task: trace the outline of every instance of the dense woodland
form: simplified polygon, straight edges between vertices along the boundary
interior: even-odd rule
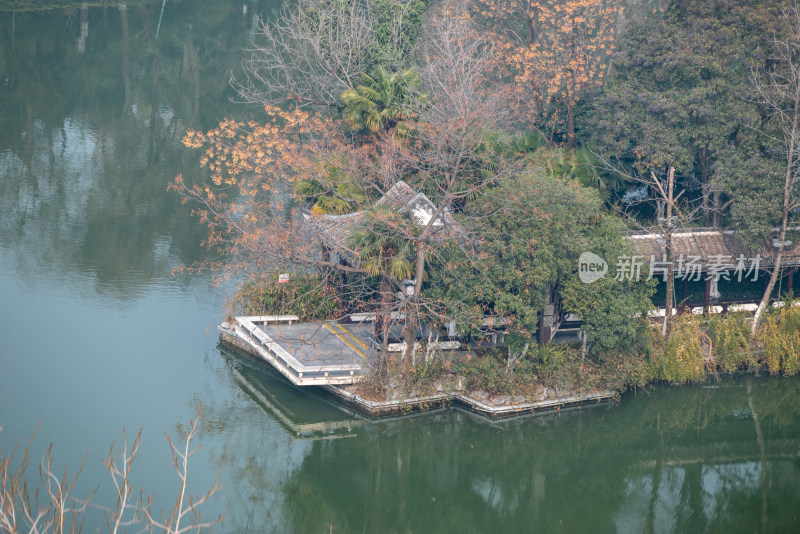
[[[477,340],[484,333],[487,316],[503,326],[504,348],[495,356],[472,358],[485,368],[462,370],[479,381],[490,375],[548,377],[569,387],[642,384],[653,378],[681,382],[743,367],[788,373],[799,370],[798,312],[788,307],[774,313],[768,303],[780,288],[783,253],[790,248],[797,209],[797,171],[800,116],[800,11],[795,1],[739,1],[475,0],[468,2],[421,0],[301,0],[285,5],[280,18],[262,21],[255,44],[245,51],[244,73],[231,81],[243,100],[265,106],[265,120],[244,123],[228,119],[209,132],[189,131],[184,144],[200,150],[211,181],[177,178],[172,188],[199,204],[196,212],[209,229],[207,245],[223,255],[216,268],[247,280],[234,301],[239,310],[297,313],[305,319],[336,318],[358,311],[376,312],[376,336],[406,342],[402,357],[384,362],[412,374],[431,365],[452,366],[422,327],[452,328]],[[634,281],[614,276],[614,258],[634,253],[625,232],[646,229],[663,234],[669,255],[672,231],[692,226],[731,229],[746,244],[774,240],[775,250],[758,312],[712,319],[668,313],[657,327],[651,319],[657,280]],[[554,293],[563,311],[583,320],[584,347],[537,347],[534,337]],[[610,275],[589,285],[578,279],[578,257],[586,250],[610,260]],[[430,200],[425,215],[385,198],[400,181]],[[324,224],[348,220],[347,231],[334,242]],[[678,303],[670,270],[664,277],[669,308]],[[276,284],[278,273],[293,273],[289,285]],[[412,349],[421,338],[425,357]]]

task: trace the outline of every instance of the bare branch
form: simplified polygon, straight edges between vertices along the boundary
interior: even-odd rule
[[[212,528],[220,523],[224,517],[224,513],[220,514],[215,521],[203,521],[198,508],[209,500],[221,487],[219,483],[219,462],[217,468],[217,476],[213,487],[196,499],[187,494],[188,469],[188,460],[201,447],[190,448],[191,440],[196,436],[202,411],[202,404],[199,409],[197,418],[190,421],[189,427],[186,431],[184,441],[181,445],[174,443],[170,435],[165,433],[171,449],[173,465],[181,482],[176,503],[168,519],[163,509],[160,510],[161,521],[152,516],[150,510],[151,498],[141,504],[144,513],[151,529],[157,529],[169,534],[180,534],[194,530],[198,531],[204,528]],[[183,521],[189,514],[194,520],[182,526]]]

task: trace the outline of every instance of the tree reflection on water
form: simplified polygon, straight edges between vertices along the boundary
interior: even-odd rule
[[[205,233],[174,194],[166,191],[167,184],[181,171],[188,180],[202,179],[195,156],[179,142],[188,127],[205,128],[225,116],[249,116],[260,111],[230,103],[229,75],[238,69],[253,15],[243,16],[241,5],[223,1],[168,3],[157,40],[155,36],[161,2],[105,3],[104,7],[79,6],[32,12],[0,13],[0,34],[15,39],[0,39],[0,115],[4,127],[0,132],[0,245],[13,250],[14,267],[21,273],[48,269],[90,279],[98,290],[133,296],[157,279],[167,276],[176,264],[191,264],[205,255],[200,245]],[[275,2],[262,2],[261,12],[269,12]]]
[[[798,450],[800,431],[798,408],[790,400],[799,394],[797,381],[770,378],[734,377],[709,386],[663,387],[624,396],[620,406],[596,408],[550,416],[495,422],[455,409],[390,420],[370,420],[344,414],[317,397],[306,397],[270,371],[243,358],[226,356],[229,376],[244,395],[268,414],[264,419],[280,426],[281,447],[267,445],[254,435],[238,444],[250,452],[260,450],[258,465],[238,454],[225,455],[229,467],[247,476],[248,518],[257,530],[269,524],[277,531],[318,531],[433,532],[543,531],[552,532],[693,532],[743,530],[784,530],[794,523],[800,499]],[[329,434],[297,433],[297,428],[330,425]],[[276,459],[269,452],[285,448],[302,453]],[[764,442],[759,442],[752,413],[756,412]],[[350,420],[350,428],[342,431],[339,422]],[[279,508],[256,505],[279,501]]]

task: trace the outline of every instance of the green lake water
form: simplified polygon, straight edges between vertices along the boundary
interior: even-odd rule
[[[170,507],[178,485],[163,432],[178,436],[182,427],[203,405],[200,450],[190,461],[190,491],[196,495],[213,484],[218,463],[223,488],[204,509],[204,516],[227,512],[218,532],[415,532],[800,532],[800,380],[742,376],[701,386],[657,388],[623,396],[621,405],[503,422],[489,422],[463,411],[447,410],[394,420],[369,421],[344,411],[319,392],[294,389],[263,365],[218,348],[216,331],[226,293],[204,275],[172,275],[173,267],[203,259],[203,230],[166,186],[179,172],[189,179],[202,179],[198,153],[180,145],[184,129],[212,127],[222,117],[260,118],[259,109],[232,103],[228,81],[251,37],[253,12],[272,17],[280,1],[169,0],[159,29],[160,2],[129,2],[126,7],[70,7],[31,12],[0,11],[0,426],[0,446],[5,454],[39,428],[32,450],[35,459],[53,442],[56,467],[74,470],[87,458],[75,495],[87,495],[99,483],[98,504],[110,504],[110,480],[100,461],[112,443],[143,428],[142,454],[134,465],[133,485],[155,496],[154,507]],[[102,511],[89,512],[85,533],[102,526]]]

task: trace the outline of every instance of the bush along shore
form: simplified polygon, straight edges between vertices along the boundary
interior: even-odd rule
[[[559,407],[559,401],[604,399],[657,383],[678,385],[718,379],[721,374],[740,372],[775,375],[796,375],[800,370],[800,307],[785,306],[769,314],[755,337],[750,336],[751,315],[735,314],[705,316],[685,313],[676,317],[672,333],[667,340],[654,328],[646,351],[635,353],[623,351],[597,359],[584,358],[580,348],[568,345],[547,345],[529,349],[525,357],[509,364],[506,350],[499,348],[474,351],[456,351],[429,361],[405,366],[396,358],[388,357],[384,365],[357,384],[341,388],[349,393],[378,404],[393,401],[435,399],[444,395],[456,395],[493,408],[505,415],[511,413],[506,408],[513,407],[525,412],[536,412],[538,407]]]

